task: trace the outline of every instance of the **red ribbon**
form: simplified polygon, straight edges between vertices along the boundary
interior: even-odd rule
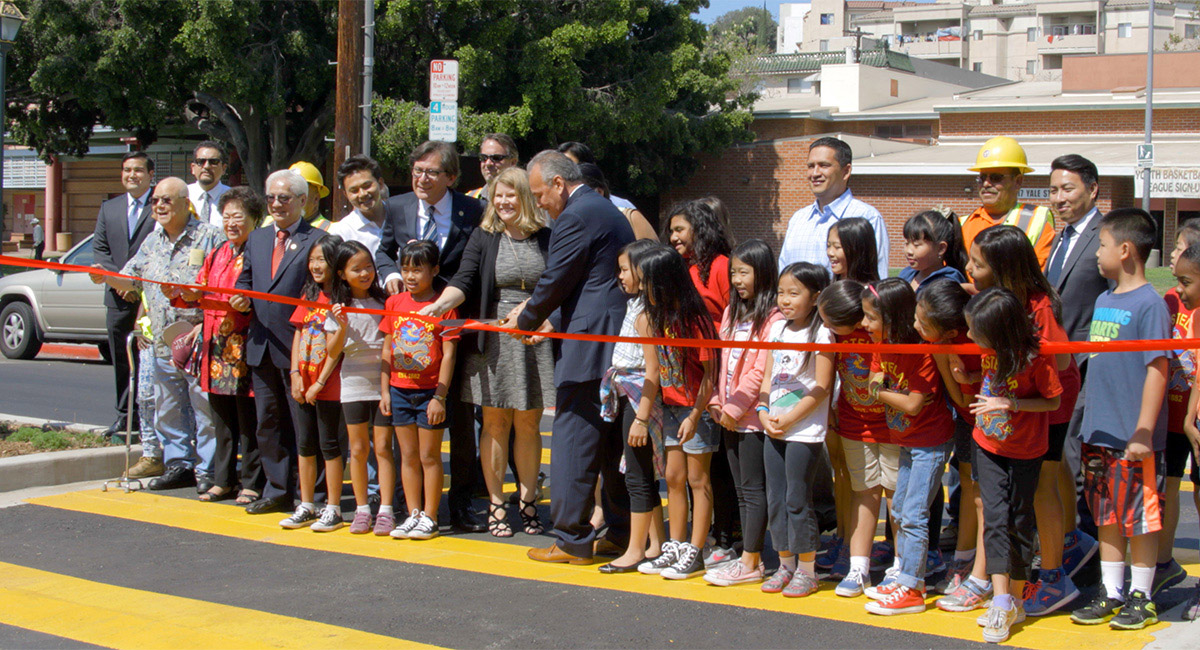
[[[554,332],[534,332],[492,325],[469,319],[460,329],[577,341],[643,344],[716,349],[728,348],[770,350],[788,350],[845,353],[936,354],[980,355],[984,350],[974,344],[954,344],[942,345],[926,344],[796,343],[653,337],[648,338]],[[156,281],[97,268],[0,255],[0,264],[4,265],[88,273],[205,292],[235,295],[308,308],[329,309],[328,304],[255,291]],[[1043,355],[1060,354],[1147,351],[1170,351],[1186,349],[1200,349],[1200,339],[1156,339],[1144,340],[1093,342],[1043,342],[1040,349]],[[416,313],[351,307],[346,306],[343,311],[384,316],[400,316],[436,323],[444,321]]]

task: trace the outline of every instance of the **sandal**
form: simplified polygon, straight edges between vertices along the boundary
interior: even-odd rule
[[[198,496],[198,500],[202,502],[217,502],[226,500],[234,497],[235,488],[222,488],[216,486]],[[220,492],[216,492],[220,489],[224,490]]]
[[[519,513],[522,520],[525,533],[529,535],[539,535],[543,533],[544,529],[539,517],[536,501],[529,501],[527,502],[522,500]]]
[[[261,497],[260,493],[251,489],[242,489],[238,494],[235,503],[238,505],[248,505],[260,499]]]
[[[514,532],[507,520],[507,514],[504,504],[489,503],[489,512],[488,529],[491,535],[498,538],[506,538],[514,536]]]

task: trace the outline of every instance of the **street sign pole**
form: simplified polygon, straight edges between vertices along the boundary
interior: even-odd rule
[[[1153,100],[1154,49],[1155,11],[1155,0],[1149,0],[1146,86],[1145,91],[1144,140],[1145,145],[1149,148],[1152,166],[1153,150],[1151,135],[1152,130]],[[1150,212],[1151,169],[1147,167],[1142,170],[1142,209],[1148,213]]]
[[[434,141],[457,142],[458,61],[450,59],[445,60],[432,60],[430,64],[430,85],[429,128],[428,139]]]

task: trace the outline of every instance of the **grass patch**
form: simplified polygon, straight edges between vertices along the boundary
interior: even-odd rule
[[[62,429],[45,428],[30,426],[18,426],[8,423],[0,423],[0,457],[4,457],[49,451],[105,447],[109,444],[102,435],[69,431]]]

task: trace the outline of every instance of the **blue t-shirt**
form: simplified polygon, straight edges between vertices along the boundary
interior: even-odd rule
[[[961,284],[967,281],[965,276],[954,267],[944,266],[932,272],[923,280],[919,284],[916,290],[917,293],[934,281],[941,279],[950,279],[957,283]],[[905,267],[899,273],[898,277],[906,282],[911,283],[917,274],[917,270],[911,267]]]
[[[1089,444],[1123,451],[1136,429],[1148,365],[1157,358],[1169,356],[1165,351],[1090,353],[1085,383],[1086,403],[1081,430],[1082,441]],[[1171,338],[1171,325],[1165,302],[1148,283],[1131,291],[1118,293],[1108,290],[1096,299],[1088,341],[1119,341]],[[1153,448],[1158,451],[1165,449],[1167,410],[1165,396],[1153,434]]]

